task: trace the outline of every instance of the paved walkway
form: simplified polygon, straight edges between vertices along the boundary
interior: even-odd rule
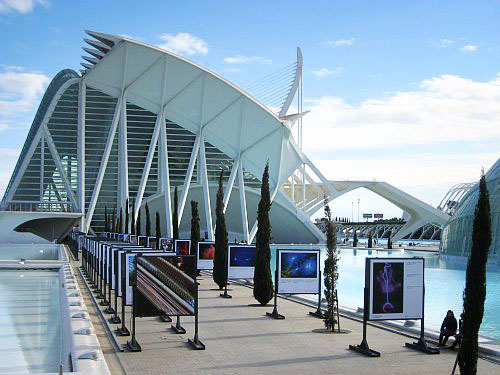
[[[362,324],[345,318],[341,320],[342,329],[351,330],[349,334],[328,334],[312,332],[323,327],[322,321],[308,315],[309,307],[279,298],[279,311],[286,316],[285,320],[278,321],[265,317],[266,311],[271,311],[272,307],[248,306],[255,303],[251,289],[238,285],[231,285],[232,299],[219,298],[219,290],[213,290],[215,285],[209,276],[202,276],[200,290],[200,338],[207,347],[205,351],[193,351],[187,344],[187,339],[193,337],[193,318],[182,318],[182,322],[187,331],[186,335],[178,335],[169,330],[170,323],[164,323],[154,318],[137,318],[137,339],[143,351],[139,353],[121,352],[115,356],[108,352],[106,357],[113,360],[117,357],[122,366],[110,366],[117,370],[122,367],[127,374],[258,374],[266,373],[279,374],[383,374],[450,374],[457,352],[444,351],[439,355],[427,355],[407,349],[404,345],[408,338],[373,327],[368,327],[368,341],[372,349],[382,352],[381,358],[366,358],[348,350],[349,344],[359,344],[362,336]],[[479,364],[479,374],[500,374],[500,366],[480,359]],[[124,345],[128,338],[119,338]]]

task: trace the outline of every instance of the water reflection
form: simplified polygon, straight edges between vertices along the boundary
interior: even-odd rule
[[[465,273],[466,265],[465,261],[459,262],[447,259],[441,259],[439,254],[427,251],[411,251],[401,250],[390,251],[379,249],[339,248],[339,278],[338,282],[339,304],[353,308],[363,307],[363,298],[365,258],[370,257],[423,257],[425,261],[425,283],[426,287],[425,306],[426,327],[439,329],[443,317],[448,309],[454,310],[456,316],[462,312],[462,295],[465,282]],[[480,332],[484,335],[500,339],[500,272],[489,269],[487,273],[487,294],[483,321]],[[323,269],[327,251],[323,248],[321,254],[321,268]],[[300,248],[319,248],[312,244],[311,246],[303,246]],[[274,270],[274,251],[273,249],[272,270]]]

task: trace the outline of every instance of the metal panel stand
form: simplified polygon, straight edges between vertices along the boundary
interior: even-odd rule
[[[188,338],[188,343],[193,349],[198,350],[205,350],[205,345],[199,340],[198,333],[198,283],[196,283],[196,288],[195,309],[195,332],[193,340],[189,339]]]
[[[167,315],[160,315],[160,317],[159,317],[162,322],[172,322],[172,319]]]
[[[126,347],[132,352],[141,352],[142,350],[141,346],[139,344],[136,339],[135,319],[136,315],[136,304],[137,298],[136,294],[137,290],[137,273],[135,273],[133,288],[133,293],[132,316],[132,335],[131,340],[127,341]],[[136,258],[134,258],[134,261],[136,261]],[[137,269],[136,266],[135,264],[135,269]]]
[[[409,343],[405,343],[405,347],[420,351],[427,354],[440,354],[440,350],[436,348],[432,348],[428,346],[425,340],[424,333],[425,335],[424,322],[424,315],[425,293],[425,287],[424,285],[422,296],[422,310],[421,327],[419,340],[417,342]],[[425,260],[423,260],[423,266],[425,270]]]
[[[172,323],[171,328],[176,334],[185,334],[186,332],[186,330],[181,326],[180,321],[180,316],[177,316],[177,320],[175,325],[174,326]]]
[[[266,316],[279,320],[281,320],[286,319],[284,315],[279,314],[277,307],[277,303],[278,285],[278,265],[276,266],[275,275],[275,282],[274,301],[274,307],[272,313],[266,312]],[[278,258],[277,261],[278,263]]]
[[[325,316],[321,308],[321,299],[322,293],[321,295],[322,277],[321,279],[322,274],[320,270],[319,273],[319,280],[318,285],[319,283],[318,290],[318,299],[317,310],[313,312],[309,312],[309,315],[316,317],[320,319],[324,319],[326,317]]]
[[[368,292],[369,288],[367,286],[367,279],[365,276],[364,300],[364,305],[363,328],[363,337],[362,342],[358,345],[349,345],[349,349],[356,352],[369,357],[380,357],[380,352],[370,349],[366,339],[367,333],[367,326],[368,310],[369,306],[368,299],[369,297]],[[367,261],[368,263],[368,258]]]

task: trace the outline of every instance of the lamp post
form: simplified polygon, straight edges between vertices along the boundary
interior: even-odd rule
[[[360,219],[359,214],[360,203],[360,199],[358,197],[358,216],[357,220],[359,223]]]
[[[351,205],[352,203],[351,214],[351,222],[353,222],[353,206],[354,202],[352,200]]]

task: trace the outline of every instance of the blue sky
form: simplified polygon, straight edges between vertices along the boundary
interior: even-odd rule
[[[63,68],[79,69],[85,29],[125,35],[172,48],[242,86],[293,62],[297,45],[302,48],[304,59],[304,105],[313,111],[304,119],[305,149],[328,178],[374,178],[387,181],[435,206],[451,184],[477,179],[481,167],[489,168],[500,155],[500,25],[500,1],[424,1],[412,2],[390,1],[318,1],[314,2],[280,1],[233,2],[227,1],[142,1],[70,1],[0,0],[0,37],[2,44],[0,63],[0,192],[2,194],[44,89],[54,75]],[[361,198],[361,211],[382,211],[387,216],[400,215],[398,209],[367,192],[359,191],[341,199],[333,207],[340,215],[351,216],[351,201]]]

